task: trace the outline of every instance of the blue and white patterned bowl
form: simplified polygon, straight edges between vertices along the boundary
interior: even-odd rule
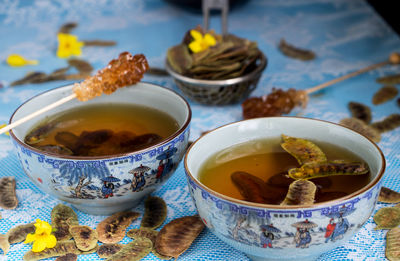
[[[199,138],[189,149],[185,157],[185,169],[192,198],[203,221],[214,234],[229,245],[245,253],[253,260],[314,260],[320,255],[341,245],[351,238],[362,226],[370,216],[376,204],[385,167],[385,159],[379,148],[367,138],[345,127],[325,121],[304,118],[290,117],[271,117],[254,119],[237,122],[216,129]],[[329,142],[351,151],[359,156],[367,162],[370,168],[372,179],[367,186],[347,196],[331,201],[315,204],[311,207],[270,205],[254,203],[234,199],[218,193],[208,188],[199,181],[199,170],[207,158],[213,154],[234,145],[255,139],[279,137],[282,133],[292,136]]]
[[[134,207],[147,195],[153,191],[166,181],[176,169],[186,150],[188,141],[191,112],[190,106],[183,97],[168,89],[152,84],[142,82],[132,86],[119,89],[111,95],[103,95],[86,102],[81,102],[76,99],[56,108],[50,113],[46,113],[13,129],[10,133],[14,145],[24,171],[40,189],[64,201],[71,203],[78,209],[89,214],[106,215]],[[47,153],[34,148],[24,143],[24,138],[36,123],[41,121],[50,115],[76,107],[101,103],[117,103],[145,105],[166,112],[177,120],[180,129],[165,140],[153,146],[136,152],[109,156],[87,157],[61,156]],[[23,104],[16,110],[10,119],[10,123],[14,122],[28,114],[71,94],[72,90],[72,85],[51,90],[34,97]]]

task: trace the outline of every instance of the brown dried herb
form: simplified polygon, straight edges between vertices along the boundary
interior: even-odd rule
[[[390,75],[381,77],[376,80],[378,83],[391,85],[400,84],[400,74],[393,74],[395,75]]]
[[[69,22],[64,24],[60,27],[60,28],[58,32],[61,33],[68,34],[79,25],[75,22]]]
[[[364,122],[358,119],[354,118],[344,118],[346,119],[342,119],[339,123],[340,124],[354,130],[355,131],[369,138],[373,141],[377,143],[381,140],[381,136],[379,132],[374,128],[368,125]]]
[[[377,211],[373,218],[375,222],[377,225],[374,230],[383,229],[389,229],[397,227],[400,223],[400,208],[390,207],[385,207],[387,208],[382,208]]]
[[[145,227],[154,229],[157,228],[163,223],[167,216],[167,206],[165,202],[162,198],[156,197],[151,197],[151,196],[146,199],[145,204],[145,212],[141,222],[141,227]]]
[[[145,238],[139,238],[126,245],[119,251],[115,254],[105,260],[108,261],[136,261],[140,260],[146,256],[150,253],[153,246],[152,242],[149,239]]]
[[[371,109],[367,106],[361,103],[355,102],[349,102],[348,107],[351,113],[353,118],[356,118],[361,120],[368,124],[370,123],[372,118]]]
[[[400,125],[400,114],[392,114],[388,116],[381,121],[378,121],[371,124],[371,127],[382,133],[385,132],[387,132],[395,129],[399,127]]]
[[[400,228],[398,227],[392,228],[394,229],[389,230],[387,234],[386,235],[386,245],[385,254],[387,258],[391,261],[400,261],[400,250],[399,252],[400,246]]]
[[[150,74],[156,76],[169,76],[168,72],[164,69],[155,67],[151,67],[147,70],[146,74]]]
[[[128,211],[120,212],[116,213],[99,223],[96,229],[98,233],[98,238],[100,242],[107,243],[116,243],[122,240],[125,236],[125,231],[127,227],[131,224],[133,220],[137,219],[140,213]]]
[[[255,176],[242,171],[238,171],[231,174],[231,179],[234,184],[238,189],[243,198],[247,201],[258,203],[265,203],[267,202],[265,194],[266,190],[266,185],[263,180]]]
[[[80,73],[89,75],[93,70],[93,68],[91,65],[91,64],[84,60],[75,58],[72,58],[68,60],[69,67],[70,66],[71,66],[77,69]]]
[[[133,239],[144,238],[146,238],[150,240],[153,244],[154,246],[158,232],[150,228],[144,227],[142,227],[138,229],[133,229],[127,232],[127,236]]]
[[[373,95],[372,102],[374,105],[378,105],[386,102],[390,100],[391,100],[397,96],[398,92],[397,88],[394,86],[384,86],[381,88]]]
[[[4,177],[0,178],[0,207],[4,209],[14,209],[16,208],[18,204],[18,200],[16,194],[16,185],[15,178],[13,177]]]
[[[317,188],[313,182],[306,180],[295,180],[289,187],[289,189],[285,198],[281,204],[282,205],[310,205],[314,203],[316,191]]]
[[[310,50],[302,49],[299,48],[287,43],[284,39],[281,39],[279,46],[280,51],[285,55],[292,58],[299,59],[305,61],[311,60],[315,59],[316,56],[314,52]]]
[[[97,251],[98,256],[101,258],[108,258],[115,254],[123,248],[125,246],[122,244],[118,244],[114,243],[116,244],[104,244],[99,247]]]
[[[382,187],[379,195],[378,201],[385,203],[399,203],[400,201],[400,193],[385,187]]]
[[[14,86],[26,84],[30,83],[35,84],[43,83],[46,82],[62,80],[66,80],[67,78],[66,72],[69,70],[69,66],[64,68],[60,68],[55,70],[49,74],[48,74],[41,72],[33,72],[29,73],[24,77],[11,83],[10,86]]]
[[[84,40],[83,42],[85,47],[86,46],[100,46],[104,47],[111,46],[115,46],[117,43],[115,41],[99,40]]]

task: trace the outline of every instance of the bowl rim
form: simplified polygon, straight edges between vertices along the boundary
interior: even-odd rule
[[[252,71],[245,75],[238,77],[229,79],[221,80],[208,80],[196,79],[185,76],[174,71],[166,59],[165,65],[166,71],[174,78],[180,81],[191,84],[196,85],[200,85],[203,87],[214,88],[218,88],[222,86],[231,85],[239,83],[250,80],[258,74],[262,72],[267,66],[268,60],[264,54],[260,49],[260,64]]]
[[[386,165],[385,158],[380,148],[370,139],[364,135],[357,132],[345,126],[325,120],[302,117],[292,116],[279,116],[277,117],[266,117],[242,120],[223,125],[212,130],[201,136],[195,141],[190,145],[186,152],[184,159],[184,167],[187,177],[191,179],[194,183],[202,189],[215,196],[222,199],[232,203],[248,206],[256,208],[269,209],[289,210],[304,209],[311,209],[320,207],[325,205],[339,205],[345,201],[355,197],[363,193],[376,186],[381,180],[385,171]],[[267,119],[270,118],[291,118],[307,120],[313,121],[317,121],[342,127],[352,132],[365,138],[376,148],[379,153],[381,159],[382,165],[378,173],[374,179],[370,181],[367,185],[360,189],[348,195],[336,199],[313,204],[311,205],[278,205],[257,203],[236,199],[225,195],[215,191],[209,188],[203,184],[196,178],[190,172],[188,166],[188,156],[190,152],[197,142],[202,138],[222,128],[226,128],[232,125],[239,124],[246,121],[250,121],[258,119]]]
[[[131,155],[140,154],[146,151],[154,149],[158,147],[163,146],[183,133],[184,133],[190,124],[192,116],[191,108],[188,102],[184,97],[173,90],[167,88],[160,85],[144,81],[140,81],[139,83],[149,84],[154,86],[170,92],[178,98],[180,98],[184,103],[187,109],[188,113],[186,118],[184,122],[180,128],[170,136],[158,143],[152,146],[139,150],[131,152],[102,156],[75,156],[61,155],[53,153],[45,152],[35,148],[25,143],[21,139],[17,138],[12,129],[9,132],[12,139],[16,141],[19,145],[35,152],[41,154],[51,157],[72,160],[80,160],[84,161],[93,160],[103,160],[115,158],[120,158],[125,157]],[[36,95],[35,95],[28,99],[15,109],[11,116],[9,120],[10,125],[17,111],[21,108],[27,103],[36,98],[49,92],[72,86],[74,84],[69,84],[47,90]],[[137,84],[134,84],[129,86],[124,87],[126,89]]]

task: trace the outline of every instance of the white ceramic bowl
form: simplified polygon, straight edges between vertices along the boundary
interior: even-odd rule
[[[367,138],[345,127],[325,121],[293,117],[273,117],[253,119],[237,122],[216,129],[199,138],[189,149],[185,157],[185,168],[191,194],[200,216],[205,224],[215,235],[228,244],[245,253],[253,260],[313,260],[323,253],[331,250],[343,244],[354,235],[367,220],[373,211],[380,191],[381,181],[385,167],[385,159],[379,148]],[[251,140],[266,138],[280,137],[282,133],[286,135],[308,139],[324,141],[337,145],[353,152],[362,158],[369,165],[372,177],[370,183],[361,189],[347,196],[334,200],[316,204],[311,207],[268,205],[248,202],[231,198],[211,190],[199,181],[199,169],[210,156],[231,146]],[[267,237],[262,235],[261,225],[267,226],[272,224],[274,228],[267,227],[271,235]],[[326,238],[326,229],[330,223],[335,224],[335,230]],[[303,222],[300,230],[292,225],[298,222]]]
[[[191,109],[183,97],[168,89],[152,84],[142,82],[135,85],[119,89],[111,95],[103,95],[86,102],[81,102],[75,99],[15,128],[10,132],[18,157],[25,172],[38,187],[45,192],[74,205],[78,209],[89,214],[105,215],[131,208],[138,204],[142,199],[166,181],[175,170],[183,156],[187,146],[189,134],[189,126],[191,118]],[[23,142],[26,135],[35,125],[50,115],[72,108],[101,103],[117,103],[145,105],[165,112],[172,116],[179,123],[179,129],[172,135],[158,144],[142,150],[130,153],[109,156],[87,157],[66,156],[50,154],[39,150],[28,145]],[[31,113],[72,93],[72,85],[51,90],[34,97],[24,103],[15,111],[10,120],[10,124]],[[133,175],[134,170],[141,165],[148,167],[146,171],[139,171],[137,175]],[[103,181],[108,177],[112,177],[107,184]],[[164,171],[157,175],[160,168]],[[110,194],[109,187],[113,188]],[[158,167],[163,164],[163,168]]]

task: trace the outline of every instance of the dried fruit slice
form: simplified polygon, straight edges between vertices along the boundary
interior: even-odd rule
[[[73,209],[67,206],[62,204],[58,204],[52,209],[51,214],[51,219],[52,227],[56,229],[55,230],[54,234],[58,241],[66,240],[71,238],[71,235],[69,231],[69,227],[75,225],[79,225],[78,219],[77,215]]]
[[[381,136],[379,132],[375,129],[368,125],[364,122],[358,119],[354,118],[344,118],[346,119],[342,119],[339,123],[340,124],[354,130],[354,131],[358,132],[363,135],[364,135],[369,138],[373,141],[377,143],[381,140]]]
[[[320,148],[312,142],[308,140],[289,136],[282,134],[283,143],[281,143],[281,147],[290,154],[297,159],[300,165],[312,162],[326,162],[327,158]]]
[[[375,122],[371,124],[371,127],[382,133],[385,132],[390,131],[400,126],[400,114],[392,114],[388,116],[381,121]]]
[[[315,178],[332,176],[339,175],[361,175],[365,174],[369,172],[369,168],[365,163],[355,162],[348,163],[346,162],[327,162],[323,163],[308,163],[303,165],[299,168],[290,169],[288,173],[291,178],[296,179],[310,179]]]
[[[281,204],[282,205],[310,205],[314,203],[316,191],[317,188],[313,182],[306,180],[295,180],[289,187],[286,197]]]
[[[76,254],[72,253],[69,253],[63,256],[61,256],[55,259],[55,261],[76,261],[78,257]]]
[[[380,191],[378,201],[385,203],[399,203],[400,201],[400,193],[385,187],[382,187]]]
[[[374,95],[372,101],[372,102],[374,105],[378,105],[386,102],[390,100],[391,100],[397,96],[398,92],[397,88],[394,86],[384,86],[378,90]]]
[[[104,244],[99,247],[97,251],[98,256],[101,258],[108,258],[115,254],[123,248],[125,246],[122,244],[118,244],[114,243],[116,244]]]
[[[87,251],[91,250],[97,246],[98,238],[98,236],[97,231],[87,226],[82,226],[77,225],[73,226],[70,226],[69,231],[73,238],[78,249],[82,251]]]
[[[381,77],[376,80],[379,83],[384,84],[388,84],[392,85],[396,84],[400,84],[400,74],[393,74],[395,75],[390,75]]]
[[[141,222],[141,227],[146,227],[154,229],[159,227],[164,221],[166,219],[167,213],[167,206],[165,202],[162,198],[149,196],[146,200],[145,203],[145,210],[144,215]]]
[[[355,102],[349,102],[348,106],[353,118],[356,118],[361,120],[367,124],[369,124],[370,123],[372,118],[371,109],[367,106],[361,103]]]
[[[375,222],[377,225],[375,228],[376,230],[381,229],[389,229],[397,227],[400,223],[400,208],[390,207],[385,207],[387,208],[382,208],[377,211],[373,218]]]
[[[153,246],[152,242],[149,239],[145,238],[139,238],[130,243],[126,245],[119,251],[115,254],[108,258],[107,261],[136,261],[141,259],[148,255],[150,253]]]
[[[313,60],[315,57],[316,56],[314,52],[310,50],[301,49],[292,45],[288,44],[284,39],[281,39],[279,46],[280,51],[285,55],[292,58],[299,59],[304,61]]]
[[[400,261],[400,227],[396,227],[392,229],[387,232],[386,237],[386,245],[385,254],[387,258],[391,261]]]
[[[18,243],[24,241],[26,238],[27,234],[33,233],[35,232],[35,228],[34,223],[28,223],[30,224],[26,224],[18,225],[10,229],[7,233],[8,242],[11,244]]]
[[[162,255],[177,258],[185,251],[187,250],[192,243],[197,237],[204,228],[204,224],[198,216],[188,216],[180,218],[171,221],[163,227],[157,236],[155,246],[156,251]]]
[[[16,190],[15,192],[16,185],[15,178],[13,177],[2,177],[4,178],[0,178],[0,207],[6,209],[14,209],[16,208],[18,204],[18,200],[16,196]]]
[[[127,212],[120,212],[116,213],[99,223],[96,229],[98,236],[99,241],[106,243],[116,243],[122,240],[125,236],[125,231],[127,227],[131,224],[133,220],[137,219],[139,217],[139,213],[135,212],[125,211]]]

